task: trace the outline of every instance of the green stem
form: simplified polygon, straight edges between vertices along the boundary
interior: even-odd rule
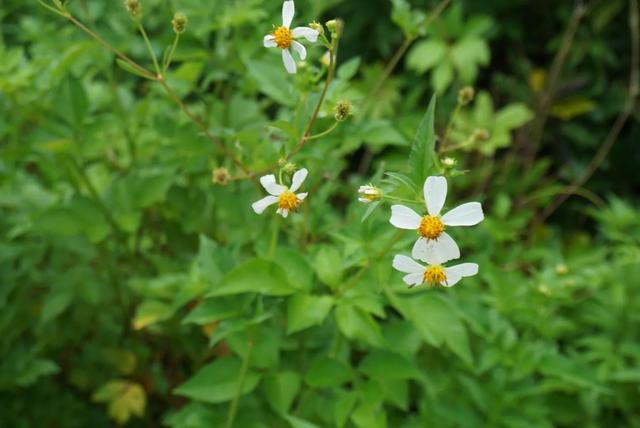
[[[462,107],[460,103],[458,103],[451,116],[441,143],[439,147],[438,152],[441,152],[445,150],[445,146],[448,140],[449,135],[453,128],[453,125]]]
[[[176,33],[174,40],[174,41],[167,57],[164,62],[163,67],[163,74],[168,69],[171,63],[176,49],[179,42],[180,34]]]
[[[421,204],[422,202],[423,201],[415,200],[411,200],[409,199],[396,197],[387,195],[383,195],[382,198],[383,199],[392,201],[409,203],[416,204]]]
[[[275,215],[274,218],[272,226],[272,234],[269,249],[269,259],[273,259],[275,255],[275,253],[277,246],[279,234],[279,222],[278,215]]]
[[[331,127],[324,131],[320,133],[307,137],[307,141],[317,139],[322,137],[330,133],[334,130],[335,130],[339,123],[339,122],[336,121]]]
[[[226,424],[226,428],[232,428],[234,423],[238,408],[239,401],[242,394],[243,388],[251,357],[253,349],[253,341],[249,338],[247,353],[243,361],[237,385],[236,393],[235,394],[230,405]]]
[[[153,61],[154,67],[156,71],[157,75],[161,75],[161,70],[158,63],[156,56],[151,45],[150,41],[144,28],[141,22],[137,21],[139,31],[140,31],[145,42],[146,46]]]

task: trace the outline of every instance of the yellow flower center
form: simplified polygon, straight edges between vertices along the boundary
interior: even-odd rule
[[[423,275],[423,282],[428,284],[432,286],[440,286],[444,281],[446,284],[446,275],[443,267],[434,265],[435,266],[429,266],[425,271]]]
[[[275,42],[278,48],[286,49],[290,47],[293,39],[292,33],[288,27],[280,26],[274,30],[273,35],[275,39]]]
[[[445,231],[445,226],[441,219],[437,216],[431,216],[427,215],[422,218],[418,229],[418,233],[421,237],[429,239],[436,239]]]
[[[279,208],[289,210],[287,211],[292,211],[296,209],[300,202],[300,201],[294,193],[288,190],[286,190],[279,196],[278,205]]]

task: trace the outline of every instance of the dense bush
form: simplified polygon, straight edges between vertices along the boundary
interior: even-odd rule
[[[638,1],[579,2],[375,0],[298,2],[292,28],[316,21],[325,32],[314,44],[304,40],[309,56],[289,75],[277,49],[264,49],[263,38],[281,24],[281,2],[261,0],[175,0],[169,1],[3,0],[0,10],[0,426],[100,427],[116,424],[178,427],[455,427],[640,426],[640,233],[638,123]],[[407,286],[392,264],[395,255],[409,255],[417,235],[390,225],[391,204],[402,203],[424,212],[422,187],[427,176],[447,176],[449,192],[445,211],[467,201],[481,201],[486,219],[473,228],[451,228],[465,262],[479,263],[479,273],[451,287]],[[251,204],[267,195],[258,179],[273,172],[286,185],[304,167],[308,172],[297,211],[283,219],[272,206],[257,216]],[[357,193],[368,184],[371,194]]]

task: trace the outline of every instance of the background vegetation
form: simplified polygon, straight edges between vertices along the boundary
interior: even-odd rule
[[[308,142],[290,161],[311,171],[304,187],[311,193],[299,213],[283,221],[270,212],[258,217],[249,206],[263,195],[252,180],[233,180],[225,186],[212,183],[211,170],[225,166],[236,179],[247,173],[227,159],[211,139],[230,149],[251,171],[263,171],[294,148],[312,112],[326,74],[321,46],[310,47],[307,65],[295,76],[286,75],[279,56],[262,47],[262,37],[280,22],[280,2],[261,0],[143,0],[143,22],[158,57],[175,40],[170,21],[178,9],[190,18],[166,77],[172,93],[155,81],[137,75],[72,22],[33,1],[2,0],[0,12],[0,425],[9,427],[164,426],[179,428],[218,427],[464,427],[640,426],[640,174],[638,90],[638,1],[466,0],[363,0],[297,1],[297,25],[340,17],[344,22],[336,74],[313,129],[316,134],[333,125],[333,105],[344,98],[354,104],[354,115],[327,136]],[[390,227],[388,205],[381,204],[362,222],[367,207],[357,202],[357,187],[368,182],[403,193],[403,182],[382,172],[406,171],[409,148],[432,95],[437,94],[435,125],[440,156],[455,156],[457,166],[447,169],[453,201],[481,200],[487,219],[470,233],[457,233],[465,257],[480,264],[480,274],[448,289],[407,288],[390,265],[393,254],[406,253],[414,237]],[[126,55],[152,70],[145,43],[121,2],[71,0],[68,7],[77,20]],[[467,84],[476,88],[475,101],[457,108],[458,90]],[[175,102],[183,102],[202,129]]]

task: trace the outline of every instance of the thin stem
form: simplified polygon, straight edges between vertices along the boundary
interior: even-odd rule
[[[442,152],[445,151],[445,146],[448,140],[449,135],[453,128],[454,123],[458,115],[461,110],[462,106],[459,102],[456,106],[450,118],[439,148],[438,152]]]
[[[415,204],[419,204],[423,201],[419,201],[402,198],[387,195],[383,195],[382,199],[387,200],[399,202],[402,202]]]
[[[142,23],[138,20],[137,22],[139,30],[145,42],[148,51],[152,59],[157,75],[160,76],[161,74],[161,70],[158,63],[155,53],[152,47],[149,39]]]
[[[272,234],[269,249],[269,260],[274,258],[278,242],[279,232],[279,228],[280,224],[279,222],[278,215],[274,215],[272,223]]]
[[[247,176],[247,178],[254,178],[255,176],[228,148],[212,135],[204,123],[193,114],[187,107],[180,98],[166,82],[164,79],[158,79],[158,81],[170,97],[203,133],[206,137],[220,149],[226,157],[227,157],[243,171]]]
[[[238,380],[236,392],[233,398],[229,408],[226,425],[226,428],[232,428],[234,423],[238,408],[239,401],[242,394],[243,389],[245,380],[249,367],[249,363],[251,358],[254,345],[252,339],[249,339],[247,353],[243,361],[240,374]]]
[[[336,129],[339,124],[340,123],[336,121],[331,127],[324,131],[320,133],[307,137],[307,141],[317,139],[329,134],[330,133],[334,130]]]
[[[640,95],[639,79],[640,73],[640,21],[637,0],[629,0],[629,6],[630,10],[629,19],[631,47],[631,61],[629,75],[628,94],[627,99],[622,109],[608,133],[605,139],[592,159],[584,173],[572,183],[565,188],[562,192],[543,212],[538,221],[543,222],[568,199],[570,195],[579,193],[579,189],[589,180],[605,159],[607,155],[617,140],[624,126],[630,117],[637,102],[638,95]]]
[[[168,55],[163,65],[163,72],[164,74],[169,67],[171,63],[176,49],[179,42],[180,34],[176,33],[174,40],[174,41],[171,47]]]
[[[62,15],[90,36],[100,44],[109,50],[122,60],[131,66],[150,79],[155,80],[153,73],[148,70],[134,61],[117,49],[103,39],[97,34],[91,30],[79,21],[73,16],[69,14],[65,15]]]

